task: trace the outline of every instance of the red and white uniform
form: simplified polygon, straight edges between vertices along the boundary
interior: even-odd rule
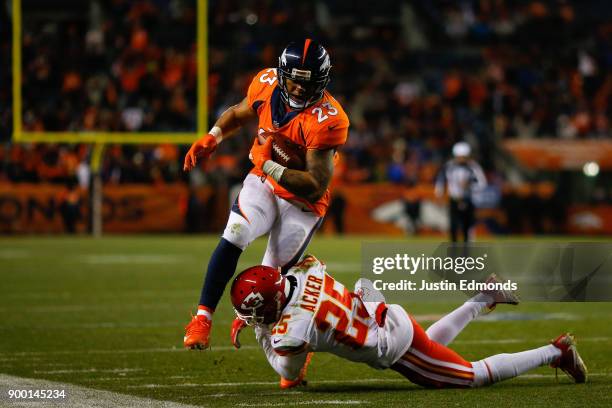
[[[264,350],[271,365],[283,378],[292,379],[297,377],[309,351],[329,352],[354,362],[363,362],[376,369],[392,368],[417,384],[436,387],[465,387],[484,384],[489,379],[484,362],[470,363],[452,350],[432,340],[414,319],[399,305],[387,305],[386,317],[382,321],[377,314],[381,302],[364,302],[327,274],[324,265],[313,257],[309,257],[288,271],[286,276],[296,282],[294,291],[278,322],[270,329],[262,327],[256,327],[256,338]],[[478,383],[474,370],[480,374]]]
[[[440,388],[457,387],[477,387],[512,378],[532,369],[558,361],[562,351],[552,344],[513,354],[499,354],[474,362],[468,361],[447,346],[469,322],[487,309],[486,303],[470,300],[439,320],[426,331],[398,305],[381,305],[387,307],[386,317],[380,317],[381,302],[364,302],[327,274],[324,265],[313,257],[308,257],[289,271],[286,278],[293,281],[294,290],[279,320],[271,329],[262,325],[255,328],[256,338],[264,350],[268,360],[277,373],[287,380],[297,379],[310,351],[329,352],[354,362],[361,362],[378,369],[391,368],[415,383],[428,387]]]
[[[413,330],[410,318],[400,305],[389,305],[383,327],[379,326],[375,314],[378,302],[364,302],[353,293],[349,292],[343,285],[326,273],[324,264],[312,257],[308,257],[302,262],[289,270],[286,276],[295,282],[293,293],[279,320],[271,329],[263,327],[256,327],[256,337],[262,346],[271,365],[284,378],[292,379],[296,377],[304,362],[308,351],[329,352],[352,361],[365,363],[377,369],[389,368],[404,355],[412,343]]]

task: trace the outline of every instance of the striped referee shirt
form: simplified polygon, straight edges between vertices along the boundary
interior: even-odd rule
[[[459,162],[453,159],[446,162],[436,178],[436,183],[435,187],[437,195],[442,196],[445,186],[451,199],[458,200],[472,199],[472,192],[484,189],[487,185],[486,178],[480,165],[476,162],[472,160],[465,162]]]

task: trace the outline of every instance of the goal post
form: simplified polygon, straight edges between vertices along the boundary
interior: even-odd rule
[[[92,177],[90,185],[89,201],[91,233],[95,236],[102,235],[102,218],[103,188],[100,170],[106,145],[111,144],[190,144],[206,131],[208,127],[208,55],[207,51],[208,37],[208,0],[195,0],[196,14],[196,60],[197,64],[196,93],[196,129],[191,132],[119,132],[97,131],[26,131],[23,126],[22,71],[23,67],[22,50],[23,20],[23,0],[12,0],[12,85],[13,125],[12,142],[17,143],[44,143],[91,144],[92,148],[90,160],[90,165]]]

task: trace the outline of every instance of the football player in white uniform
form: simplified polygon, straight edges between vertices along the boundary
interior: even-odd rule
[[[472,319],[501,303],[518,303],[513,294],[505,291],[482,292],[425,330],[399,305],[389,305],[381,301],[368,301],[362,288],[356,288],[357,293],[351,292],[327,273],[325,265],[310,255],[283,275],[276,269],[264,266],[254,266],[242,272],[235,278],[231,290],[231,300],[238,316],[234,322],[231,335],[234,346],[239,347],[238,334],[247,324],[254,327],[257,341],[262,347],[270,364],[281,377],[281,388],[288,388],[302,384],[310,352],[329,352],[352,361],[365,363],[377,369],[391,368],[415,383],[427,387],[441,388],[452,387],[479,387],[515,377],[537,367],[547,364],[561,369],[578,383],[586,381],[587,369],[577,351],[573,336],[568,333],[561,335],[549,345],[513,354],[500,354],[470,363],[447,346]]]

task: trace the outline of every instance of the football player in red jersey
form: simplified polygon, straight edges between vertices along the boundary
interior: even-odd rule
[[[470,362],[447,346],[475,318],[501,303],[518,304],[518,299],[512,291],[494,290],[481,292],[424,330],[400,305],[385,303],[383,295],[367,279],[360,279],[353,293],[328,273],[324,264],[311,255],[293,267],[283,276],[275,269],[260,265],[246,269],[235,278],[231,290],[231,300],[238,317],[232,326],[231,338],[234,345],[239,349],[238,334],[247,325],[254,326],[256,337],[271,365],[281,377],[280,388],[290,388],[303,384],[305,370],[312,352],[328,352],[351,361],[364,363],[376,369],[393,369],[420,386],[438,388],[461,387],[480,387],[518,376],[537,367],[548,365],[563,370],[577,383],[584,383],[587,378],[587,369],[576,348],[574,337],[568,333],[562,334],[548,345],[512,354],[499,354]],[[499,282],[493,274],[486,282]]]
[[[241,252],[257,237],[268,234],[269,241],[261,264],[286,271],[299,260],[326,212],[330,201],[329,185],[333,173],[336,151],[347,139],[349,122],[344,110],[326,89],[330,78],[331,64],[329,54],[322,45],[310,39],[290,43],[281,54],[277,68],[267,68],[256,74],[248,89],[247,96],[238,104],[229,108],[218,119],[210,132],[192,145],[185,158],[184,170],[189,172],[199,161],[206,160],[223,140],[229,137],[249,121],[258,119],[259,133],[279,133],[306,149],[306,167],[304,171],[287,168],[272,160],[270,137],[261,145],[256,136],[250,154],[254,167],[246,177],[238,197],[232,207],[227,224],[219,244],[211,256],[202,290],[197,313],[187,327],[184,342],[185,347],[202,349],[208,346],[213,314],[225,287],[234,274]]]

